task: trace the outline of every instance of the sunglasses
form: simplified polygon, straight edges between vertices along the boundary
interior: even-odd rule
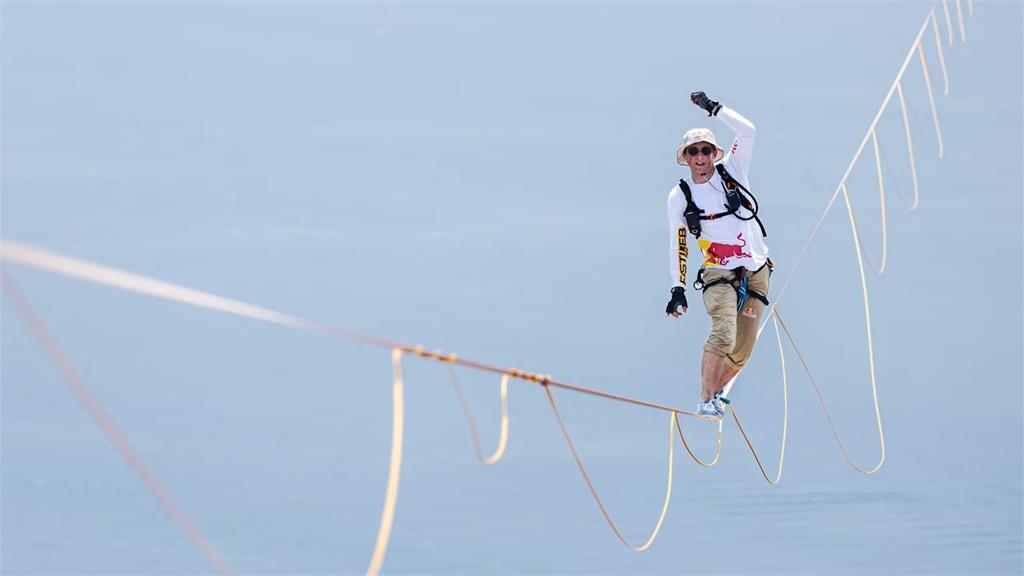
[[[706,155],[711,155],[714,150],[711,146],[706,146],[699,147],[695,145],[689,147],[685,150],[686,154],[692,156],[696,156],[699,154]]]

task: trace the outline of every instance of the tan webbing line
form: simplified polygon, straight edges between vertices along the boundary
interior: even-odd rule
[[[956,6],[959,24],[960,33],[961,39],[961,43],[964,43],[966,41],[965,30],[961,0],[956,0]]]
[[[787,439],[788,419],[788,381],[785,363],[785,356],[779,329],[780,317],[776,323],[778,315],[777,309],[772,309],[772,320],[775,330],[780,359],[782,373],[784,413],[783,417],[782,436],[780,446],[778,467],[776,476],[774,480],[770,479],[751,441],[743,428],[732,403],[727,404],[739,431],[748,446],[763,477],[769,484],[777,485],[781,479],[783,470],[784,456]]]
[[[889,236],[886,230],[888,226],[886,222],[886,189],[883,182],[882,175],[882,156],[879,150],[879,138],[872,128],[871,133],[871,140],[874,144],[874,162],[876,162],[879,176],[879,199],[882,206],[882,259],[880,265],[875,265],[867,255],[863,254],[864,260],[876,276],[882,276],[886,271],[886,260],[888,259],[889,245]],[[849,192],[846,187],[845,181],[840,188],[843,192],[843,195],[851,211],[851,217],[853,217]],[[857,236],[858,242],[860,237],[858,231],[854,230],[853,234]]]
[[[876,421],[879,433],[880,451],[880,457],[878,462],[872,469],[865,469],[853,462],[842,441],[822,394],[804,357],[797,346],[793,337],[780,315],[778,321],[802,364],[812,387],[821,405],[838,446],[848,464],[857,471],[866,475],[872,475],[880,469],[885,459],[885,446],[883,429],[874,381],[872,383]]]
[[[918,181],[916,171],[916,162],[913,150],[912,135],[903,92],[901,85],[897,83],[897,93],[901,110],[908,154],[908,163],[910,168],[913,197],[909,202],[903,192],[902,188],[896,178],[896,171],[892,168],[884,149],[880,146],[882,162],[886,172],[893,182],[893,187],[909,211],[915,211],[919,207],[920,197]]]
[[[917,49],[927,90],[933,118],[933,123],[936,133],[938,148],[938,157],[943,159],[944,153],[944,147],[940,123],[938,118],[937,107],[935,103],[933,91],[923,46],[920,42],[917,43]]]
[[[11,262],[39,270],[218,312],[391,349],[394,368],[393,399],[392,449],[386,497],[376,544],[367,573],[375,576],[381,569],[389,542],[396,508],[402,455],[402,440],[404,421],[403,383],[400,367],[401,354],[405,352],[451,365],[460,365],[540,384],[544,389],[561,424],[560,416],[549,388],[556,387],[575,392],[669,412],[671,426],[675,426],[679,414],[695,416],[692,412],[581,386],[556,381],[550,376],[461,359],[457,355],[427,350],[421,346],[411,346],[365,335],[336,326],[314,321],[233,299],[51,252],[0,238],[0,274],[8,285],[5,262]],[[144,468],[126,443],[116,440],[116,427],[112,433],[104,427],[104,421],[113,426],[113,422],[97,403],[86,405],[94,414],[94,419],[140,476],[154,495],[186,531],[222,574],[231,574],[231,570],[197,529],[175,505],[166,492]],[[672,447],[673,432],[670,428],[669,461],[669,475],[665,501],[656,527],[648,540],[640,547],[629,544],[618,530],[597,494],[563,424],[562,431],[593,495],[619,539],[632,550],[643,551],[650,547],[661,528],[667,512],[671,493],[673,452]]]
[[[873,404],[875,410],[881,453],[879,461],[876,466],[869,471],[864,470],[854,464],[848,459],[855,469],[866,474],[871,474],[878,470],[885,461],[885,448],[884,433],[880,413],[877,385],[877,373],[875,363],[871,314],[866,274],[864,268],[864,260],[856,219],[850,203],[849,196],[844,186],[843,195],[847,206],[848,214],[853,236],[861,284],[865,322],[865,327],[869,372]],[[799,354],[798,355],[803,363],[803,356]],[[808,366],[804,362],[805,369]],[[786,328],[783,322],[783,328]]]
[[[807,252],[825,222],[827,217],[844,189],[848,179],[870,139],[875,136],[875,130],[882,115],[892,100],[894,93],[898,98],[902,96],[900,81],[915,55],[919,57],[926,86],[939,148],[938,157],[943,158],[943,141],[926,60],[924,56],[923,37],[930,24],[937,33],[938,23],[935,14],[935,2],[923,22],[906,56],[882,102],[831,197],[808,238],[801,249],[780,289],[772,299],[772,303],[769,307],[769,312],[781,299],[802,263]],[[943,0],[943,6],[946,12],[950,44],[952,44],[952,26],[950,22],[947,2]],[[771,317],[770,312],[758,328],[758,337],[762,333]],[[941,67],[946,78],[945,60],[940,47],[939,58]],[[908,132],[908,151],[912,155],[912,145]]]
[[[674,414],[669,417],[670,424],[668,450],[668,468],[666,494],[660,515],[654,528],[645,543],[639,546],[632,545],[624,536],[610,515],[592,482],[567,430],[549,386],[545,385],[543,387],[551,405],[553,412],[569,448],[586,484],[605,519],[615,535],[626,547],[635,552],[643,552],[651,546],[657,537],[662,527],[670,503],[673,479],[673,455],[674,433],[676,418]]]
[[[466,417],[475,453],[478,459],[485,464],[493,464],[499,461],[503,455],[507,445],[509,430],[508,388],[509,374],[502,374],[500,385],[500,406],[501,414],[499,439],[497,447],[491,455],[484,456],[475,419],[467,400],[464,395],[453,367],[449,364],[448,369],[451,380],[459,402]]]
[[[947,26],[947,32],[948,46],[953,46],[953,36],[952,23],[948,4],[948,0],[941,0],[943,5],[944,13]]]
[[[393,397],[392,448],[386,499],[373,557],[367,573],[378,574],[385,556],[395,512],[402,455],[404,416],[403,385],[400,362],[403,351],[447,364],[465,410],[466,406],[452,368],[455,364],[502,375],[503,394],[508,376],[542,385],[563,434],[588,487],[613,532],[630,550],[643,551],[650,547],[660,531],[668,509],[672,488],[674,428],[678,429],[683,444],[694,461],[705,468],[715,465],[720,457],[722,424],[720,420],[715,458],[709,463],[701,461],[688,446],[677,414],[696,416],[693,412],[553,380],[551,376],[498,367],[423,348],[385,340],[181,286],[0,239],[0,277],[5,291],[19,306],[19,314],[99,426],[152,493],[221,573],[231,574],[229,567],[159,484],[117,430],[111,417],[100,407],[37,318],[32,315],[26,299],[13,288],[2,263],[10,261],[41,270],[198,307],[391,349],[394,370]],[[922,37],[931,22],[947,94],[948,80],[934,4],[879,110],[814,229],[801,250],[757,334],[761,334],[770,318],[775,325],[783,372],[784,414],[778,473],[774,481],[768,476],[731,403],[729,409],[765,480],[777,485],[782,473],[788,421],[788,387],[779,324],[796,351],[825,412],[834,437],[847,463],[861,474],[874,474],[885,460],[885,445],[878,398],[868,296],[860,238],[845,182],[864,149],[868,139],[872,138],[878,167],[879,151],[875,126],[895,93],[900,99],[914,184],[914,209],[918,201],[916,172],[901,80],[915,52],[920,59],[941,158],[943,154],[943,142]],[[879,463],[872,469],[863,469],[851,460],[807,363],[778,312],[777,306],[841,192],[846,202],[858,258],[865,312],[872,391],[881,452]],[[670,412],[668,479],[665,499],[658,522],[646,543],[633,547],[619,531],[593,485],[561,417],[551,391],[552,386],[576,392]],[[881,168],[878,169],[883,225],[883,255],[879,273],[884,269],[886,256],[885,203]],[[962,44],[966,39],[961,1],[955,0]],[[950,46],[952,42],[952,24],[947,0],[942,0]],[[467,412],[478,456],[482,456],[474,418]],[[503,438],[507,441],[507,402],[503,406]],[[505,446],[499,437],[499,449],[489,458],[500,459]],[[968,12],[973,16],[973,2],[968,1]]]
[[[876,130],[871,129],[873,149],[874,149],[879,190],[881,233],[881,258],[879,266],[876,267],[868,260],[869,265],[875,270],[876,274],[881,275],[885,270],[887,263],[888,241],[886,207],[886,197],[881,160],[881,154],[878,143],[878,138]]]
[[[739,420],[734,407],[729,403],[729,409],[740,433],[747,445],[764,479],[770,484],[777,485],[780,480],[782,472],[781,463],[781,455],[780,458],[780,466],[775,480],[770,479],[759,457],[743,427]]]
[[[186,533],[191,541],[220,575],[232,575],[233,571],[214,546],[203,534],[199,528],[182,509],[122,433],[112,418],[103,408],[84,380],[74,368],[40,317],[6,271],[0,264],[0,282],[4,292],[14,304],[17,312],[41,348],[94,422],[117,452],[174,522]]]
[[[7,261],[44,271],[81,280],[223,313],[359,342],[391,350],[396,348],[421,357],[451,363],[498,374],[508,374],[517,379],[546,384],[581,393],[695,417],[694,412],[553,380],[550,375],[543,375],[460,358],[456,355],[427,350],[422,346],[414,346],[363,334],[337,326],[307,319],[230,298],[79,259],[69,257],[50,251],[0,238],[0,262]]]
[[[509,418],[507,394],[509,374],[502,374],[500,394],[501,398],[501,426],[498,447],[491,456],[483,456],[478,430],[474,416],[462,391],[453,367],[449,365],[449,374],[459,402],[466,417],[476,455],[483,463],[492,464],[498,461],[503,455],[507,445],[509,425]],[[719,421],[715,455],[709,463],[700,459],[690,447],[678,419],[678,413],[672,413],[681,440],[688,453],[695,463],[705,468],[713,467],[720,458],[722,443],[722,425]]]
[[[402,350],[396,347],[392,352],[393,380],[392,441],[387,485],[384,506],[375,546],[367,572],[367,576],[377,576],[381,569],[390,540],[390,534],[393,526],[394,516],[397,505],[401,465],[403,457],[404,414],[404,386],[401,368],[401,362]]]
[[[709,462],[705,462],[696,456],[696,455],[690,447],[683,432],[682,427],[678,420],[678,417],[674,415],[676,428],[678,432],[683,445],[695,463],[704,468],[710,468],[717,464],[720,457],[722,445],[722,421],[719,419],[715,454],[713,459]]]
[[[552,386],[580,393],[673,413],[677,413],[695,417],[694,412],[652,402],[645,401],[600,390],[566,383],[555,380],[550,375],[533,373],[511,368],[503,368],[480,362],[458,358],[454,354],[446,355],[439,351],[429,352],[424,351],[422,347],[403,347],[403,350],[445,362],[449,362],[476,369],[501,374],[507,374],[514,378],[547,386]]]
[[[460,385],[454,368],[449,364],[449,371],[455,391],[469,426],[469,431],[476,457],[485,464],[492,464],[500,460],[508,443],[509,418],[508,411],[508,382],[509,374],[502,374],[501,394],[502,412],[501,434],[498,440],[498,449],[491,456],[484,456],[481,447],[479,434],[477,430],[475,419]],[[672,414],[676,421],[676,427],[679,431],[679,438],[683,443],[683,447],[697,465],[708,468],[715,465],[722,453],[722,421],[718,422],[718,439],[715,445],[715,457],[709,462],[701,460],[693,451],[687,441],[677,413]]]
[[[940,64],[940,68],[942,72],[944,80],[944,90],[943,95],[949,95],[949,81],[947,69],[944,57],[944,50],[942,47],[936,13],[934,7],[931,12],[931,19],[933,24],[932,28],[933,28],[936,50]]]
[[[819,390],[812,377],[811,382],[825,412],[844,457],[856,471],[870,475],[878,471],[885,460],[885,445],[878,396],[869,300],[864,265],[864,261],[879,274],[883,273],[886,265],[887,245],[886,201],[879,144],[876,129],[878,122],[896,93],[903,121],[914,189],[914,200],[910,210],[916,209],[919,201],[917,174],[906,104],[901,83],[903,76],[915,54],[919,60],[926,88],[937,141],[939,159],[944,155],[943,139],[927,62],[924,53],[923,37],[930,24],[935,39],[936,50],[944,80],[944,94],[948,94],[948,77],[944,55],[939,36],[935,2],[925,19],[880,107],[823,212],[801,250],[780,290],[774,297],[765,319],[758,328],[758,338],[771,320],[782,325],[810,377],[809,369],[777,311],[777,306],[838,198],[842,193],[847,209],[858,263],[863,299],[872,395],[880,444],[880,460],[873,468],[866,469],[854,464],[843,445]],[[882,255],[880,264],[877,268],[863,252],[859,232],[846,183],[870,138],[874,149],[880,198],[882,235]],[[744,433],[734,410],[731,411],[766,480],[770,480],[764,470],[755,451]],[[947,0],[942,0],[946,18],[948,42],[952,45],[952,28]],[[960,1],[956,1],[962,44],[965,40],[965,30]]]

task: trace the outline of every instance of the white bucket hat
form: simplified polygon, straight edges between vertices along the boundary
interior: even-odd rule
[[[684,134],[683,142],[677,150],[677,163],[680,165],[688,165],[684,151],[689,146],[696,143],[703,142],[711,144],[715,149],[715,153],[713,158],[713,162],[718,162],[724,155],[724,149],[718,145],[713,134],[709,129],[703,128],[696,128],[690,130]]]

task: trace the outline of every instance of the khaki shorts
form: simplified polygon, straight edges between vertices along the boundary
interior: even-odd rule
[[[703,299],[707,311],[712,321],[710,334],[704,346],[705,351],[725,358],[734,368],[742,368],[749,357],[755,343],[759,324],[765,305],[761,300],[749,296],[741,309],[737,311],[737,293],[731,283],[721,283],[704,290]],[[748,281],[748,292],[756,292],[767,297],[769,286],[769,266],[764,266],[758,272],[750,274]],[[733,270],[708,268],[703,271],[703,283],[708,284],[717,279],[723,278],[732,282],[736,278]]]

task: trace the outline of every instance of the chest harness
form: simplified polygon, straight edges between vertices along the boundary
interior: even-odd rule
[[[722,163],[715,166],[725,187],[726,203],[722,212],[707,214],[704,210],[697,207],[688,184],[684,179],[679,179],[679,186],[687,201],[684,216],[688,229],[697,239],[701,236],[701,220],[714,220],[728,216],[733,216],[743,221],[756,220],[763,237],[767,236],[765,228],[758,215],[759,206],[752,192],[730,175]],[[694,288],[702,291],[719,284],[728,284],[737,292],[737,311],[741,308],[749,296],[763,302],[766,306],[770,303],[765,295],[748,288],[748,280],[752,273],[742,266],[732,270],[733,278],[718,278],[706,283],[703,280],[703,266],[698,272],[697,278],[693,284]],[[770,276],[774,266],[769,258],[764,266],[768,267]],[[745,217],[738,212],[742,208],[751,213]]]
[[[679,186],[686,199],[686,207],[684,211],[684,216],[690,233],[699,238],[701,234],[701,220],[715,220],[727,216],[734,216],[743,221],[755,220],[759,226],[763,237],[767,236],[765,228],[758,215],[758,204],[756,199],[750,191],[730,175],[723,164],[719,164],[715,167],[724,185],[726,198],[725,211],[711,214],[706,214],[704,210],[697,207],[688,184],[684,179],[679,179]],[[741,207],[750,212],[750,216],[743,216],[738,213]]]

